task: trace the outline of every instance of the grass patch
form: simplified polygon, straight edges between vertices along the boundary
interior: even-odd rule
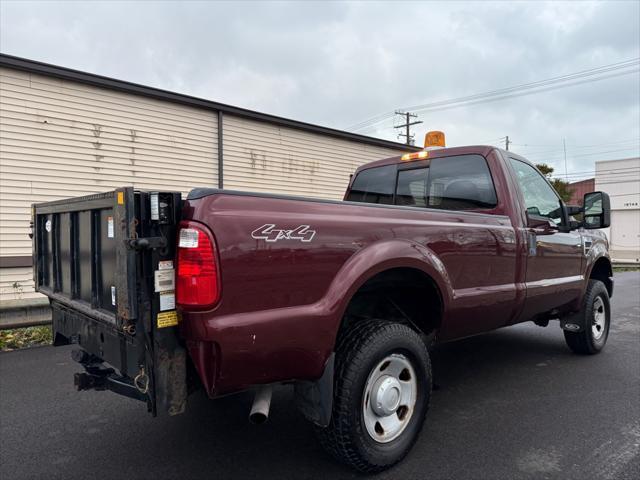
[[[640,266],[628,265],[624,265],[618,266],[614,265],[613,267],[613,271],[615,272],[619,272],[636,271],[640,270]]]
[[[0,330],[0,351],[6,351],[24,348],[37,345],[52,344],[52,330],[49,324],[44,326],[39,326],[4,330]]]

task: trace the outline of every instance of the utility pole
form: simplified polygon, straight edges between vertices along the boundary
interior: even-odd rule
[[[508,152],[509,151],[509,147],[510,143],[513,143],[511,142],[510,142],[508,134],[505,138],[505,148]]]
[[[424,123],[421,121],[411,121],[411,118],[417,118],[417,115],[409,112],[396,111],[395,114],[405,117],[405,123],[393,127],[396,128],[405,128],[405,133],[399,133],[397,137],[405,137],[405,143],[408,145],[413,145],[414,143],[413,135],[410,132],[410,126]]]

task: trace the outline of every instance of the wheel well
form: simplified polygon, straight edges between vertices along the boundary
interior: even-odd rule
[[[605,285],[610,296],[612,296],[613,291],[613,287],[612,276],[613,276],[612,267],[610,262],[606,257],[602,257],[597,260],[592,269],[590,275],[589,279],[594,279],[602,281]]]
[[[353,296],[347,308],[342,321],[341,330],[359,320],[371,318],[377,318],[395,321],[408,324],[424,335],[434,334],[440,326],[442,318],[442,300],[440,292],[436,284],[430,276],[420,270],[412,268],[395,268],[377,274],[365,282]]]

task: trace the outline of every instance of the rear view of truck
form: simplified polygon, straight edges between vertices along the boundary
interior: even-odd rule
[[[151,413],[175,415],[184,412],[187,393],[187,377],[186,354],[177,337],[178,314],[175,308],[175,279],[174,274],[175,236],[180,216],[181,200],[178,192],[140,192],[128,187],[105,193],[33,205],[32,220],[34,278],[37,291],[48,296],[52,305],[54,345],[78,344],[79,348],[71,354],[86,370],[75,375],[74,381],[78,390],[110,390],[145,402]]]

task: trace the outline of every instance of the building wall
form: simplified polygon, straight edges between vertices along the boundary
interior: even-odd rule
[[[569,203],[571,205],[578,205],[582,206],[584,194],[595,191],[595,178],[588,179],[571,183],[569,187],[571,191],[571,197]]]
[[[55,79],[48,77],[2,68],[0,74],[0,253],[4,257],[32,255],[29,237],[30,204],[109,190],[126,185],[144,189],[162,189],[188,192],[192,187],[217,185],[217,115],[209,111]],[[24,298],[34,295],[30,267],[20,267],[0,270],[0,299]]]
[[[610,243],[611,256],[615,260],[630,262],[640,262],[640,157],[627,159],[596,162],[595,190],[607,192],[610,196],[612,213],[611,218],[611,225],[607,232]]]
[[[218,186],[218,112],[210,108],[202,108],[24,71],[0,67],[0,258],[31,256],[31,243],[28,237],[31,204],[104,191],[127,185],[142,189],[176,190],[185,193],[196,187]],[[228,114],[223,114],[224,188],[311,196],[320,198],[341,199],[351,174],[359,164],[404,153],[403,147],[388,148],[314,132]],[[31,267],[0,268],[0,300],[34,297]]]
[[[349,181],[349,176],[361,164],[387,157],[398,155],[400,150],[375,146],[339,139],[322,136],[312,133],[228,115],[224,115],[223,124],[224,188],[286,194],[341,200]]]

